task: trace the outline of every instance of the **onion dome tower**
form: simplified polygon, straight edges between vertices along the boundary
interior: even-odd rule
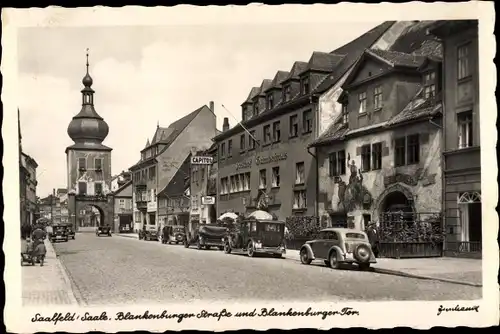
[[[109,133],[109,129],[108,125],[101,116],[98,115],[94,108],[94,95],[95,91],[91,88],[93,80],[89,73],[88,50],[87,48],[86,74],[82,80],[84,87],[81,91],[82,95],[82,106],[81,110],[77,115],[73,117],[68,127],[67,132],[69,136],[74,142],[76,147],[80,148],[99,149],[110,149],[101,144]]]

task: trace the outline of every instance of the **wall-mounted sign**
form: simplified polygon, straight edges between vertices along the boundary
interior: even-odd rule
[[[211,205],[215,204],[215,197],[209,196],[206,196],[202,197],[202,204],[205,205]]]
[[[236,166],[236,170],[244,169],[246,168],[250,168],[252,164],[252,160],[248,160],[246,161],[237,163]]]
[[[196,165],[212,165],[213,163],[213,157],[207,156],[192,156],[191,159],[191,164]]]
[[[257,165],[265,164],[279,161],[286,160],[287,158],[287,154],[286,152],[284,153],[279,153],[265,157],[263,157],[257,156],[255,160]]]
[[[394,175],[385,177],[384,180],[384,186],[388,187],[386,186],[396,183],[403,183],[411,186],[415,186],[419,183],[416,177],[406,174],[396,174]]]

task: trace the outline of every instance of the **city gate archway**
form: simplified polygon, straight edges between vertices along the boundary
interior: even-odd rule
[[[87,196],[76,196],[70,193],[68,203],[69,205],[68,212],[70,216],[71,222],[75,230],[79,232],[94,232],[98,226],[102,226],[109,225],[114,231],[114,215],[113,196],[111,195],[101,197]]]

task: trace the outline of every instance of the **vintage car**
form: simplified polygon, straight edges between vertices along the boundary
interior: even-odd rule
[[[327,228],[320,231],[317,239],[306,242],[300,249],[300,259],[303,264],[309,264],[314,260],[323,260],[326,265],[334,269],[338,269],[342,263],[357,264],[361,270],[365,270],[369,268],[371,263],[376,263],[376,260],[365,232],[359,230],[346,228]]]
[[[139,240],[154,241],[159,241],[159,234],[157,230],[153,228],[149,229],[144,230],[144,229],[139,230]]]
[[[166,225],[162,230],[161,238],[161,242],[164,244],[168,244],[175,243],[175,244],[184,243],[185,239],[185,230],[184,226],[178,225]]]
[[[64,241],[67,242],[69,238],[68,235],[68,228],[66,225],[58,224],[54,224],[56,225],[52,225],[52,232],[49,233],[49,240],[52,242],[60,241]]]
[[[286,253],[285,241],[284,238],[285,224],[283,221],[268,219],[258,219],[250,217],[235,223],[234,228],[230,228],[226,237],[224,248],[225,254],[236,253],[246,253],[249,257],[253,257],[257,254],[265,254],[280,258]]]
[[[225,238],[227,231],[227,227],[221,226],[214,224],[200,224],[196,230],[192,233],[187,233],[185,238],[184,245],[186,248],[195,243],[198,249],[209,249],[212,247],[218,247],[220,251],[224,249]]]
[[[67,225],[67,230],[68,238],[74,240],[75,240],[75,232],[73,228],[73,226],[69,225]]]
[[[111,227],[109,226],[98,226],[96,230],[96,236],[106,235],[111,237]]]

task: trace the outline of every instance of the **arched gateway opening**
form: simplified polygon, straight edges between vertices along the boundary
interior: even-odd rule
[[[400,185],[396,185],[386,190],[379,199],[378,208],[381,220],[387,222],[396,221],[412,221],[414,218],[415,210],[413,201],[413,197],[410,191]]]
[[[78,229],[82,230],[91,228],[89,229],[95,230],[98,226],[102,226],[105,218],[105,215],[102,209],[95,205],[86,205],[81,211],[79,216],[78,223]]]
[[[76,196],[70,193],[69,200],[69,212],[72,224],[77,232],[95,232],[96,228],[99,226],[109,225],[113,231],[115,230],[113,216],[113,197],[109,196],[105,197],[100,200],[88,200],[92,197]]]

